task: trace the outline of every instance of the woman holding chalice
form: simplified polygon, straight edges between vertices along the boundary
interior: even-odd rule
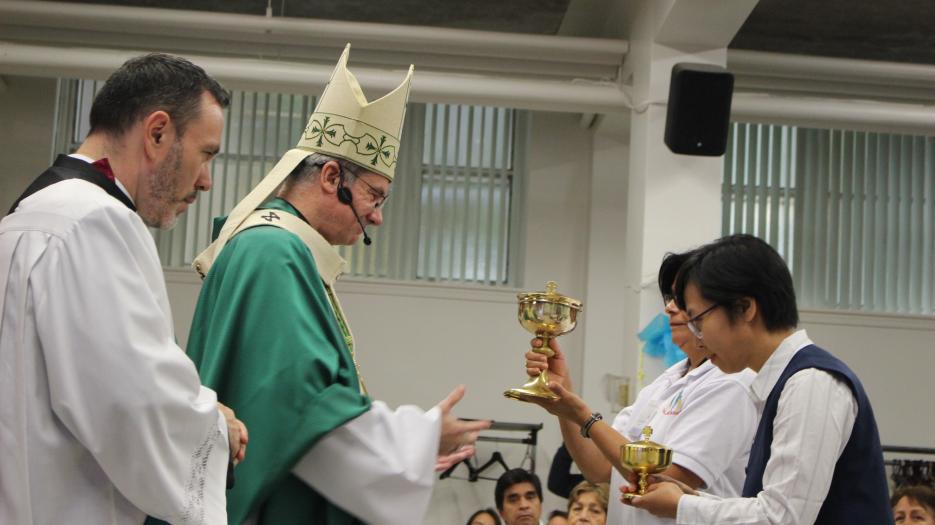
[[[574,392],[566,359],[554,337],[548,343],[555,355],[548,357],[531,350],[526,353],[527,374],[533,377],[548,369],[549,388],[558,398],[553,400],[538,398],[523,399],[539,405],[558,418],[565,445],[586,479],[593,483],[610,482],[612,491],[619,487],[629,493],[638,489],[630,485],[625,476],[630,472],[622,462],[622,446],[642,443],[644,427],[652,427],[652,441],[671,449],[671,464],[660,473],[694,488],[726,496],[739,495],[743,482],[747,456],[756,428],[757,413],[746,390],[753,376],[749,371],[727,376],[707,361],[704,349],[690,331],[689,320],[672,299],[672,286],[679,268],[691,253],[666,255],[657,277],[674,342],[689,356],[668,369],[649,385],[640,391],[634,404],[625,408],[608,423]],[[610,498],[607,525],[636,524],[670,524],[674,522],[624,504],[617,498]],[[534,348],[541,348],[541,339],[531,341]]]

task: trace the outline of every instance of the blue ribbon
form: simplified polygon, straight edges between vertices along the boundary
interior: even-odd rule
[[[666,367],[671,366],[687,357],[673,341],[668,316],[664,314],[659,314],[648,323],[638,334],[638,338],[645,343],[643,350],[649,357],[663,358]]]

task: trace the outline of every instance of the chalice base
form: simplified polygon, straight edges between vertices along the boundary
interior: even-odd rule
[[[548,388],[548,380],[546,374],[540,374],[536,379],[531,381],[520,387],[511,389],[504,392],[504,396],[513,399],[526,402],[531,402],[534,400],[555,400],[560,398]]]

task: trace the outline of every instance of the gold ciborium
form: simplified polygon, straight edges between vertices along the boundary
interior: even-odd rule
[[[639,488],[637,494],[627,493],[623,497],[631,498],[638,495],[645,495],[648,475],[662,471],[672,463],[672,450],[649,439],[653,432],[651,427],[647,426],[642,429],[640,441],[629,443],[621,447],[621,462],[624,466],[637,473],[639,477]]]
[[[537,353],[552,357],[554,353],[549,346],[549,340],[571,331],[575,328],[577,315],[582,309],[581,302],[562,295],[556,292],[557,284],[552,281],[548,281],[545,292],[522,293],[517,295],[519,304],[518,320],[524,328],[542,340],[542,347],[532,349]],[[553,400],[558,398],[548,387],[548,370],[543,370],[537,378],[518,388],[513,388],[504,392],[506,397],[522,401],[530,401],[535,398]]]

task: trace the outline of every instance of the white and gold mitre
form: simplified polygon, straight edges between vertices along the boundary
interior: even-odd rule
[[[378,100],[368,103],[355,76],[346,68],[350,47],[349,43],[345,48],[319,101],[296,147],[345,159],[383,176],[392,181],[395,171],[413,70],[412,65],[401,84],[391,92]]]
[[[317,105],[296,147],[286,152],[260,183],[232,209],[216,240],[194,260],[192,266],[204,278],[218,255],[231,237],[255,209],[272,196],[288,175],[309,155],[316,152],[350,161],[391,181],[395,175],[401,135],[413,72],[412,65],[401,84],[391,92],[378,100],[368,103],[357,80],[346,67],[351,45],[347,44]]]

